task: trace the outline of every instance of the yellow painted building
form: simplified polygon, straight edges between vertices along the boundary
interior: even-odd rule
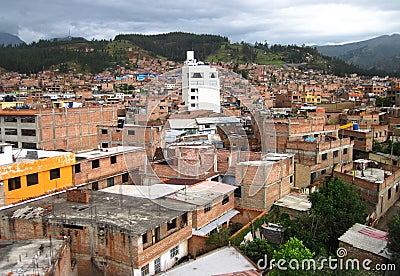
[[[23,102],[0,102],[1,108],[3,109],[15,107],[21,107],[25,105],[25,103]]]
[[[64,189],[73,185],[73,170],[72,168],[75,163],[75,156],[73,153],[53,151],[48,151],[19,149],[12,152],[12,163],[4,164],[0,166],[0,206],[9,204],[36,197]],[[1,155],[6,151],[3,150]]]
[[[312,104],[317,103],[321,103],[322,99],[321,93],[319,92],[305,92],[303,93],[302,93],[300,98],[302,103],[308,103]]]

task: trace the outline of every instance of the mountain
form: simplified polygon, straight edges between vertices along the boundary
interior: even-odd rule
[[[59,39],[41,40],[28,44],[21,44],[15,47],[0,47],[0,67],[10,71],[25,73],[34,73],[46,69],[58,69],[62,72],[67,72],[71,70],[82,72],[98,73],[108,69],[113,69],[121,64],[128,68],[136,68],[138,60],[148,56],[157,58],[182,62],[186,59],[186,50],[195,50],[196,59],[207,62],[230,62],[236,71],[244,76],[248,75],[248,70],[239,70],[238,64],[255,64],[283,66],[287,64],[304,68],[315,69],[341,76],[354,73],[367,76],[381,75],[385,76],[388,73],[375,70],[365,70],[344,62],[338,58],[321,55],[315,47],[290,45],[271,45],[260,43],[251,44],[243,42],[239,43],[230,43],[226,37],[217,35],[174,32],[159,35],[123,34],[116,36],[114,40],[95,40],[89,41],[80,37],[73,37],[69,39]]]
[[[3,46],[12,45],[18,45],[24,43],[19,37],[8,33],[4,33],[0,32],[0,45],[5,45]]]
[[[393,34],[391,35],[384,35],[368,40],[340,45],[317,46],[316,48],[321,54],[332,57],[336,57],[350,64],[352,64],[364,69],[372,69],[372,68],[389,72],[400,72],[400,34]]]

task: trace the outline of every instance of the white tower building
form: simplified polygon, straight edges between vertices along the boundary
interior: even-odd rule
[[[211,110],[217,113],[220,113],[220,85],[218,75],[216,68],[211,68],[211,66],[197,61],[194,57],[194,51],[187,51],[187,59],[182,68],[182,98],[189,111],[198,110]]]

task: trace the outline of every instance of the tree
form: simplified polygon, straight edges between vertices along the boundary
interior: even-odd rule
[[[252,241],[245,244],[241,245],[240,246],[241,251],[256,264],[260,259],[264,260],[266,254],[268,260],[269,259],[270,259],[274,250],[275,246],[269,243],[267,240],[257,238]]]
[[[389,232],[388,239],[388,246],[391,251],[393,254],[393,259],[395,263],[397,268],[400,268],[400,216],[400,212],[399,212],[389,220],[388,225],[388,234]]]
[[[219,247],[226,246],[228,242],[228,240],[230,236],[230,232],[229,228],[223,228],[218,231],[211,234],[210,235],[206,240],[207,251],[212,250]]]
[[[312,204],[310,219],[313,220],[308,231],[310,234],[315,236],[315,241],[325,244],[328,252],[334,252],[338,246],[338,238],[352,226],[356,223],[364,223],[367,216],[365,203],[358,195],[355,191],[354,187],[340,179],[331,178],[329,181],[323,184],[319,191],[311,194],[309,199]]]
[[[391,101],[391,97],[377,97],[375,105],[378,107],[390,107],[392,105]]]
[[[281,266],[287,268],[287,270],[282,270],[277,267],[267,274],[270,275],[309,275],[311,271],[307,270],[302,270],[302,264],[303,260],[310,260],[314,258],[315,253],[310,251],[303,243],[303,242],[295,237],[292,237],[284,244],[280,246],[279,250],[274,250],[273,255],[273,259],[277,262],[280,260],[286,260]]]

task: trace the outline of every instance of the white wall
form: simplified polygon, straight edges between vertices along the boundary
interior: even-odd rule
[[[175,257],[171,258],[170,255],[170,250],[176,246],[171,247],[168,251],[164,252],[161,256],[161,271],[165,271],[171,268],[176,264],[176,260],[178,260],[188,255],[188,240],[185,240],[179,244],[179,254]],[[155,259],[149,262],[149,275],[154,275],[155,273],[155,268],[154,263]],[[135,269],[134,272],[134,276],[141,276],[141,269]]]

